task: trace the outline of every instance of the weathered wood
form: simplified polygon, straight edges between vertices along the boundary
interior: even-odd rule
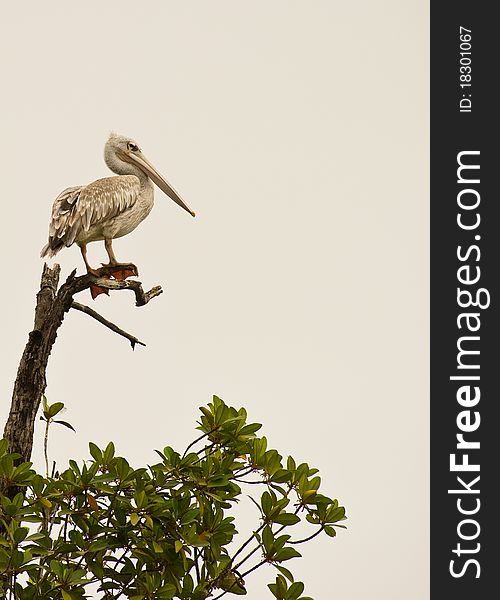
[[[10,412],[5,426],[4,437],[9,443],[10,452],[19,453],[25,462],[31,457],[35,422],[42,396],[46,387],[46,370],[49,358],[60,327],[68,310],[72,307],[74,295],[95,285],[111,290],[119,290],[128,289],[134,292],[137,306],[143,306],[153,298],[162,293],[161,287],[157,286],[145,293],[139,281],[119,281],[103,277],[97,278],[91,275],[76,277],[76,270],[71,273],[64,284],[58,289],[60,267],[56,264],[52,269],[45,264],[43,270],[39,292],[37,293],[33,331],[30,332],[18,369],[13,392]],[[115,326],[93,310],[89,309],[92,316],[116,332],[137,343],[141,342]],[[102,268],[99,274],[106,275],[106,268]]]
[[[118,280],[102,278],[95,278],[91,276],[84,276],[92,279],[91,283],[99,287],[103,287],[110,290],[130,290],[134,292],[136,299],[136,306],[143,306],[149,302],[153,298],[161,294],[163,291],[160,286],[156,286],[147,292],[144,291],[140,282],[135,280]]]
[[[72,301],[71,308],[86,314],[90,316],[108,328],[112,331],[126,338],[130,343],[133,350],[135,349],[135,345],[139,345],[146,346],[146,344],[134,336],[123,330],[86,305],[81,304],[75,301]]]
[[[56,302],[57,290],[60,271],[59,265],[55,265],[53,269],[45,265],[43,271],[35,309],[35,318],[34,329],[30,333],[18,369],[13,392],[11,408],[4,432],[4,438],[8,440],[10,451],[18,453],[22,456],[23,460],[29,460],[31,454],[35,419],[46,384],[46,365],[59,327],[62,322],[66,308],[63,302]]]

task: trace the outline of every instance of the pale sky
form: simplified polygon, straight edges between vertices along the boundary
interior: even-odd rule
[[[144,152],[198,214],[194,220],[156,189],[155,210],[135,232],[113,244],[119,260],[136,262],[145,289],[161,283],[166,292],[143,308],[135,308],[132,293],[117,293],[92,301],[87,292],[77,298],[147,343],[132,352],[129,344],[85,315],[71,311],[61,329],[48,367],[48,401],[66,403],[65,417],[78,431],[52,430],[50,455],[62,468],[68,458],[87,459],[89,440],[104,446],[110,439],[134,465],[156,462],[154,449],[170,445],[182,450],[194,437],[199,408],[217,394],[230,405],[247,407],[250,420],[262,422],[271,446],[321,469],[323,491],[346,505],[349,527],[334,539],[323,537],[301,548],[305,556],[289,565],[315,600],[421,600],[428,597],[429,490],[428,485],[428,3],[416,0],[302,1],[120,1],[73,3],[59,1],[11,3],[3,7],[0,34],[2,65],[1,127],[3,292],[1,296],[1,423],[5,423],[17,365],[32,324],[34,302],[43,262],[37,257],[46,240],[51,203],[62,189],[111,175],[103,161],[103,146],[110,130],[137,138]],[[272,598],[265,584],[275,577],[271,568],[247,578],[248,598]],[[64,275],[83,265],[77,246],[57,255]],[[102,242],[89,246],[89,257],[96,266],[107,258]],[[38,426],[34,452],[35,466],[43,468],[41,430]],[[251,505],[244,507],[243,523],[257,523]]]

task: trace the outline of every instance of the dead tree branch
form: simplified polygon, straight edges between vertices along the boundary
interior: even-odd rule
[[[136,299],[136,306],[143,306],[149,302],[153,298],[161,294],[163,291],[161,287],[157,286],[145,293],[140,282],[133,280],[125,280],[121,281],[112,279],[102,278],[96,278],[88,275],[84,277],[89,277],[91,284],[111,290],[131,290],[134,292]]]
[[[134,337],[119,328],[91,309],[75,302],[73,298],[76,294],[96,285],[111,290],[130,290],[134,292],[137,306],[142,306],[163,292],[158,285],[145,293],[140,282],[131,280],[119,281],[104,277],[113,273],[112,268],[108,272],[105,267],[98,272],[103,276],[97,278],[88,274],[76,278],[76,270],[71,273],[65,282],[58,289],[60,268],[56,263],[52,269],[45,264],[43,270],[39,292],[37,293],[33,331],[30,332],[18,369],[13,392],[10,412],[5,426],[4,437],[9,443],[9,451],[21,454],[22,460],[28,461],[31,455],[35,422],[41,399],[46,387],[46,370],[49,357],[59,329],[67,312],[72,308],[85,312],[116,333],[125,337],[131,342],[133,348],[135,344],[145,345]]]
[[[86,314],[90,316],[108,328],[112,331],[124,337],[130,341],[133,350],[135,349],[135,345],[138,344],[146,347],[146,344],[138,339],[134,336],[130,334],[123,330],[113,323],[104,318],[104,317],[89,307],[80,303],[73,301],[70,308],[77,310]]]

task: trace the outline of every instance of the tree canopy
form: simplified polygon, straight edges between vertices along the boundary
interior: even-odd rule
[[[168,446],[157,452],[159,462],[135,469],[124,457],[117,456],[112,441],[104,449],[89,443],[90,458],[81,464],[70,459],[66,470],[43,475],[35,472],[31,462],[23,462],[19,454],[9,453],[7,441],[0,440],[0,594],[6,598],[32,599],[37,598],[75,600],[93,596],[110,600],[119,598],[168,600],[172,598],[196,600],[246,594],[245,578],[266,563],[276,568],[275,578],[268,586],[272,596],[278,600],[305,600],[303,582],[295,581],[288,562],[301,556],[298,548],[322,533],[333,538],[345,517],[345,510],[338,501],[321,493],[318,470],[289,456],[285,460],[276,449],[269,448],[266,437],[257,436],[262,424],[248,422],[246,410],[232,408],[215,396],[210,404],[202,408],[197,428],[201,434],[181,453]],[[237,532],[232,508],[247,493],[255,506],[256,524],[248,533]],[[44,403],[43,417],[49,426],[64,405]],[[304,537],[304,526],[311,528]]]

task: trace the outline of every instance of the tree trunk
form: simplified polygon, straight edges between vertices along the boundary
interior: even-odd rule
[[[60,272],[60,267],[56,264],[53,269],[45,265],[43,271],[35,309],[34,329],[29,334],[28,340],[19,365],[14,387],[10,412],[5,428],[4,437],[9,443],[9,448],[11,452],[19,453],[24,461],[29,460],[31,454],[35,421],[42,395],[46,387],[46,369],[49,357],[59,328],[66,312],[71,306],[72,296],[66,297],[66,302],[55,302]]]
[[[73,301],[73,296],[77,293],[96,285],[107,290],[132,290],[135,294],[137,306],[145,305],[149,300],[162,293],[161,287],[157,286],[145,294],[139,281],[119,281],[108,277],[113,274],[113,268],[103,267],[100,271],[101,277],[97,278],[90,275],[75,277],[76,270],[72,272],[64,284],[58,289],[60,270],[58,263],[51,268],[44,264],[40,287],[36,300],[34,327],[30,334],[19,365],[13,391],[11,407],[4,431],[4,437],[9,443],[9,451],[20,454],[22,461],[29,461],[31,456],[35,422],[42,396],[46,387],[46,371],[49,357],[59,329],[67,312],[74,304],[74,308],[91,316],[110,329],[129,340],[133,349],[136,343],[145,345],[136,338],[122,330],[91,309]]]

